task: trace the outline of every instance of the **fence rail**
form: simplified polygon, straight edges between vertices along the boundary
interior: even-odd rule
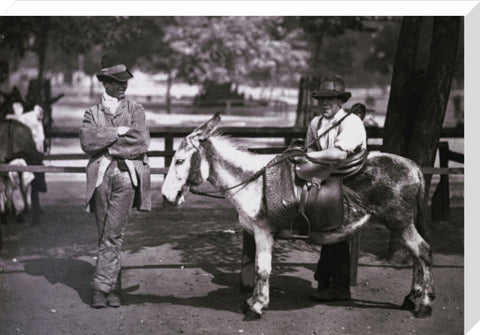
[[[289,143],[292,139],[303,138],[306,132],[306,128],[302,127],[256,127],[252,128],[238,127],[222,127],[221,132],[227,135],[240,138],[283,138],[285,143]],[[165,157],[165,166],[170,165],[171,159],[175,152],[173,148],[175,138],[182,138],[189,134],[193,131],[194,127],[150,127],[150,134],[152,138],[165,138],[165,150],[161,151],[150,151],[146,154],[150,157]],[[447,179],[443,179],[442,187],[445,191],[449,189],[445,185],[448,181],[448,174],[464,174],[464,168],[448,168],[448,161],[451,160],[463,163],[465,155],[448,150],[448,142],[441,142],[439,146],[440,158],[440,167],[423,167],[421,171],[425,174],[438,174],[443,176],[447,175]],[[0,164],[0,172],[11,171],[23,171],[53,173],[85,173],[85,167],[50,166],[46,165],[15,166]],[[79,129],[74,127],[65,127],[63,128],[53,128],[51,132],[52,137],[61,138],[78,138],[79,134]],[[76,160],[89,159],[88,155],[81,153],[76,154],[45,154],[44,161],[67,160]],[[441,132],[441,138],[463,138],[464,134],[463,129],[455,128],[443,128]],[[282,146],[278,147],[258,148],[248,148],[249,151],[260,154],[277,154],[283,152],[287,146]],[[367,127],[367,135],[369,139],[374,139],[383,138],[383,128]],[[167,174],[168,168],[164,167],[162,168],[151,168],[151,174]],[[369,144],[367,149],[375,151],[381,150],[382,145],[374,144]]]
[[[236,137],[265,137],[288,138],[304,138],[307,128],[303,127],[223,127],[221,128],[222,133]],[[193,131],[196,127],[149,127],[151,137],[154,138],[174,137],[175,138],[184,137]],[[61,138],[79,138],[79,129],[76,127],[64,127],[62,128],[52,128],[51,133],[52,137]],[[464,138],[464,133],[463,129],[451,127],[447,128],[443,128],[441,132],[441,138]],[[383,128],[373,127],[366,127],[368,138],[383,138],[384,133]]]
[[[290,143],[291,139],[304,138],[307,130],[305,127],[224,127],[220,129],[222,133],[233,137],[242,138],[283,138],[285,143]],[[150,127],[150,134],[152,138],[165,138],[165,150],[153,152],[149,157],[165,157],[165,166],[170,165],[172,157],[174,153],[173,147],[175,138],[183,138],[192,132],[196,128],[192,127]],[[51,133],[52,137],[61,138],[79,138],[79,129],[74,127],[66,127],[64,128],[53,128]],[[464,138],[464,131],[460,128],[443,128],[441,132],[441,138]],[[371,127],[366,127],[368,139],[379,139],[383,138],[383,128]],[[250,151],[263,154],[276,154],[283,151],[286,147],[277,147],[275,148],[252,148]],[[49,155],[44,159],[61,160],[65,158],[62,157],[74,157],[65,159],[77,159],[74,153],[74,156]],[[368,150],[381,150],[381,145],[370,144]]]
[[[11,171],[22,172],[45,173],[86,173],[86,167],[59,166],[41,165],[27,165],[29,166],[18,165],[0,164],[0,172],[6,172]],[[437,174],[441,175],[460,174],[464,174],[464,168],[422,168],[422,172],[425,174]],[[168,171],[168,167],[162,168],[151,168],[151,174],[166,174]]]

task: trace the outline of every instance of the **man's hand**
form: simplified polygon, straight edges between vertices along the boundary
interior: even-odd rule
[[[130,129],[129,127],[121,126],[117,128],[117,134],[120,136],[125,135],[128,131]]]
[[[293,157],[292,160],[295,164],[304,164],[308,162],[309,161],[306,157],[302,156],[296,156],[298,157]]]

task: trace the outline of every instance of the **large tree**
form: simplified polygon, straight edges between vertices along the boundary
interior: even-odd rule
[[[423,17],[404,17],[398,43],[395,65],[393,73],[390,95],[384,129],[383,150],[401,155],[410,158],[421,166],[433,166],[443,124],[452,81],[455,71],[455,67],[458,50],[461,17],[436,17],[432,19]],[[430,29],[431,33],[428,42],[420,41],[422,29]],[[429,45],[427,58],[422,60],[417,56],[422,54],[421,46]],[[427,190],[429,183],[431,176],[427,176]]]
[[[432,18],[418,17],[404,17],[399,38],[386,119],[384,128],[383,151],[394,153],[412,159],[420,166],[427,167],[433,167],[443,124],[458,52],[461,17],[436,17]],[[398,244],[392,239],[389,246],[389,256],[404,260],[404,254],[398,248]],[[429,194],[431,175],[426,175],[426,194]]]

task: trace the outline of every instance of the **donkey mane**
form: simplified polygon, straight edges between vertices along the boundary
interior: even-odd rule
[[[231,140],[231,138],[216,132],[209,138],[212,148],[207,149],[207,156],[214,159],[222,158],[222,165],[240,168],[246,172],[255,172],[263,168],[270,159],[265,156],[261,156],[250,152]]]

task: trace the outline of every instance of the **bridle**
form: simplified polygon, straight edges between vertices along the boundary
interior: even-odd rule
[[[189,191],[194,194],[199,195],[206,196],[214,198],[224,199],[224,197],[215,195],[216,194],[224,193],[231,190],[247,184],[257,179],[269,168],[279,164],[288,159],[299,157],[303,157],[311,160],[307,157],[306,150],[313,145],[317,141],[331,130],[341,124],[342,121],[353,112],[349,111],[344,116],[329,127],[323,132],[307,143],[301,147],[296,147],[288,148],[280,155],[275,157],[270,161],[262,168],[253,174],[250,178],[235,185],[230,187],[219,190],[207,192],[200,191],[191,187]],[[192,143],[187,138],[187,142],[193,146],[198,152],[199,148]],[[321,165],[326,163],[314,162]]]

